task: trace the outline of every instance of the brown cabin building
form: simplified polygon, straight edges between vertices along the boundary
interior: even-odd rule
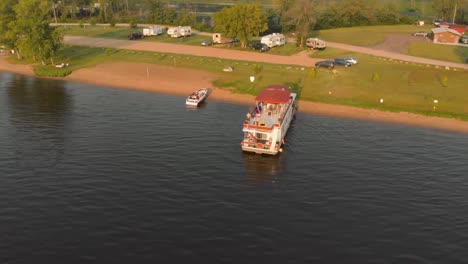
[[[436,28],[432,28],[432,38],[434,43],[451,43],[455,44],[458,43],[460,38],[462,34],[456,30],[445,27],[440,27]]]

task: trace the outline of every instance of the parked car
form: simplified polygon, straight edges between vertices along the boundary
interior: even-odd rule
[[[270,48],[265,44],[261,43],[257,43],[253,45],[253,49],[256,50],[260,50],[258,51],[264,52],[268,51]]]
[[[316,67],[328,68],[330,69],[335,67],[335,65],[334,61],[328,60],[324,60],[326,61],[320,61],[316,63],[315,64]]]
[[[438,20],[435,20],[433,24],[436,26],[440,26],[440,25],[449,23],[451,22],[444,20],[440,19],[436,19]]]
[[[137,33],[133,33],[129,35],[128,34],[128,39],[131,40],[141,39],[143,36],[143,34],[139,32],[135,32]]]
[[[209,46],[213,45],[213,42],[209,40],[206,40],[201,42],[201,46]]]
[[[346,67],[352,66],[352,63],[347,60],[343,58],[338,58],[334,59],[335,66],[336,65],[342,65]]]
[[[353,57],[344,57],[346,58],[342,58],[349,62],[353,64],[357,64],[358,63],[358,59]]]
[[[423,31],[419,31],[412,34],[414,36],[420,36],[427,37],[428,33]]]
[[[462,36],[459,41],[464,44],[468,44],[468,36]]]

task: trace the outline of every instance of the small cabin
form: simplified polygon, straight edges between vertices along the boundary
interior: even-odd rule
[[[454,44],[458,43],[460,38],[462,35],[461,33],[453,29],[445,27],[437,27],[439,28],[434,28],[430,31],[432,31],[432,38],[434,43],[450,43]]]

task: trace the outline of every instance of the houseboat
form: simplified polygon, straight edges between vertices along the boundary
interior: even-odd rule
[[[275,155],[279,152],[282,152],[282,146],[285,142],[284,139],[297,109],[296,94],[290,92],[287,86],[283,85],[270,85],[259,93],[255,100],[255,106],[253,110],[246,114],[246,119],[243,124],[243,130],[244,135],[243,140],[240,144],[243,151],[264,154]]]

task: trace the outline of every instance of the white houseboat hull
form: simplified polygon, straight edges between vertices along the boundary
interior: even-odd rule
[[[244,137],[240,147],[243,151],[261,154],[275,155],[282,151],[282,147],[285,141],[285,137],[296,112],[297,107],[296,94],[288,91],[286,86],[269,86],[277,90],[282,89],[284,90],[278,94],[282,96],[279,100],[274,97],[262,96],[261,94],[256,98],[257,104],[255,109],[247,114],[247,118],[244,122],[243,127]]]

